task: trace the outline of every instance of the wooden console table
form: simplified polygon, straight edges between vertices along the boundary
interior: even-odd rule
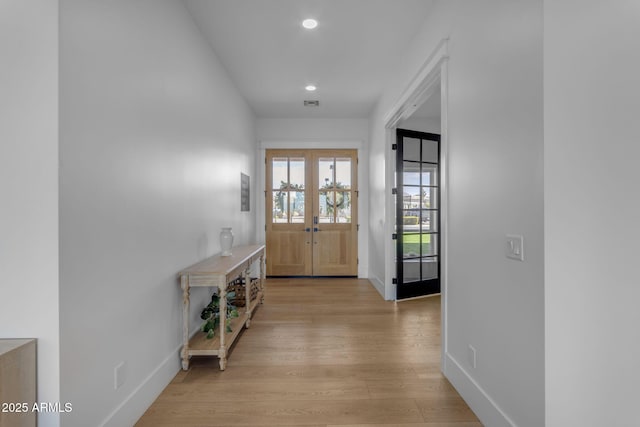
[[[188,370],[190,357],[203,355],[219,357],[220,370],[225,370],[228,350],[243,327],[249,328],[252,314],[258,304],[263,302],[264,298],[265,258],[265,245],[250,245],[232,248],[232,256],[216,255],[206,259],[178,273],[183,293],[183,340],[184,344],[181,352],[182,366],[183,370]],[[227,307],[227,285],[238,277],[242,277],[247,287],[246,293],[246,305],[238,318],[231,319],[231,325],[232,332],[226,334],[225,315],[221,312],[220,331],[211,339],[207,339],[206,334],[198,333],[190,339],[189,321],[190,313],[190,287],[217,287],[220,300],[219,306],[222,311]],[[258,284],[259,289],[257,297],[251,302],[250,297],[250,270],[253,262],[260,262],[260,272]]]

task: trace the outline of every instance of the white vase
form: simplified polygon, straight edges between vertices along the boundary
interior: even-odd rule
[[[232,250],[234,236],[231,227],[223,227],[220,233],[220,244],[222,252],[220,256],[232,256],[231,248]]]

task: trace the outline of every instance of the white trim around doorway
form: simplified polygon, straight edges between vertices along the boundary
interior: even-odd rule
[[[385,240],[385,299],[395,299],[396,288],[392,281],[395,275],[395,252],[394,241],[390,238],[394,231],[395,217],[395,211],[394,200],[390,190],[394,185],[395,179],[395,154],[392,150],[392,146],[396,141],[396,128],[399,122],[411,116],[434,92],[437,86],[441,86],[441,137],[440,146],[441,156],[440,160],[441,174],[441,219],[440,224],[442,233],[441,242],[441,324],[442,331],[441,356],[442,371],[446,373],[447,348],[447,320],[448,250],[448,136],[447,132],[448,112],[448,39],[443,39],[424,63],[393,106],[385,116],[384,120],[386,132],[386,186],[389,190],[385,194],[385,204],[387,213],[385,217],[385,234],[390,237]]]

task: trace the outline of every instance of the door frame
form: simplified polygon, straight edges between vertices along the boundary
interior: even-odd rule
[[[302,139],[300,140],[260,140],[257,145],[256,168],[256,189],[258,189],[256,199],[256,240],[261,243],[266,241],[265,223],[266,213],[266,202],[265,198],[266,184],[266,149],[308,149],[312,150],[317,149],[355,149],[359,160],[357,172],[358,183],[368,183],[368,153],[363,140],[316,140]],[[358,236],[358,278],[368,278],[368,242],[369,218],[367,214],[368,210],[368,190],[366,186],[360,185],[357,209],[359,229]]]
[[[396,285],[392,283],[395,275],[395,242],[392,238],[396,219],[395,202],[390,189],[394,187],[396,169],[395,154],[391,146],[396,143],[396,130],[399,123],[410,116],[434,93],[436,88],[440,84],[441,119],[440,162],[440,177],[441,181],[440,194],[440,210],[441,289],[441,370],[447,374],[448,334],[447,314],[448,310],[448,273],[449,269],[448,236],[448,197],[449,190],[448,167],[448,103],[449,99],[448,84],[448,38],[440,41],[412,79],[408,83],[401,95],[385,116],[384,121],[386,134],[385,141],[385,162],[386,182],[385,205],[386,211],[384,229],[386,234],[384,251],[385,255],[385,281],[384,285],[385,299],[394,300],[396,293]]]

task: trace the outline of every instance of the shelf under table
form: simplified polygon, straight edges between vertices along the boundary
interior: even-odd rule
[[[219,325],[216,329],[214,337],[208,340],[205,333],[198,331],[189,341],[188,351],[191,356],[218,356],[220,347],[220,329]],[[231,319],[230,325],[232,332],[225,333],[225,348],[229,349],[249,318],[244,307],[238,307],[239,317]],[[249,313],[253,313],[260,302],[262,297],[262,293],[260,290],[255,299],[251,301]]]

